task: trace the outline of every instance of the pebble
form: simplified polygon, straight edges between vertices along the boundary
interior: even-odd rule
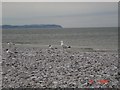
[[[68,52],[66,50],[62,50],[58,48],[53,49],[51,48],[46,49],[26,47],[18,47],[14,45],[14,47],[7,48],[13,52],[17,52],[18,53],[14,53],[10,56],[10,54],[6,52],[5,53],[6,48],[7,47],[3,46],[3,53],[2,58],[4,62],[2,62],[3,74],[3,78],[2,87],[4,88],[15,87],[13,88],[28,87],[36,87],[45,88],[43,87],[54,88],[58,87],[65,88],[71,88],[69,87],[76,88],[88,88],[105,87],[103,88],[113,87],[118,88],[118,84],[119,76],[115,74],[118,70],[117,66],[118,64],[118,56],[117,52],[75,52],[73,53],[72,51]],[[95,83],[90,85],[88,84],[89,80],[93,80],[96,81],[102,79],[102,80],[107,78],[111,81],[107,84],[103,85],[96,82]],[[10,59],[9,56],[11,57]]]

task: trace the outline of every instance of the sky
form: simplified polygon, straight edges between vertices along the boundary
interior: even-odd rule
[[[3,2],[2,5],[2,24],[18,25],[22,25],[27,24],[27,25],[32,24],[55,24],[63,26],[61,27],[70,28],[89,27],[117,27],[118,25],[118,3],[116,2]]]

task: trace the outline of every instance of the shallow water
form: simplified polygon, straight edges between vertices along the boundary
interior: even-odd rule
[[[117,28],[73,28],[55,29],[47,29],[49,30],[44,29],[40,29],[40,30],[35,28],[33,29],[26,29],[22,28],[24,29],[4,30],[3,31],[2,38],[3,43],[6,42],[12,42],[20,44],[27,44],[44,45],[50,45],[48,44],[55,45],[60,45],[60,41],[63,40],[65,44],[75,47],[80,48],[85,48],[102,49],[106,49],[117,50],[118,44],[118,32]]]

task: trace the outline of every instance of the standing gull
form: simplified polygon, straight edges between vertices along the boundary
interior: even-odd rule
[[[51,50],[52,46],[52,45],[48,45],[48,46]]]
[[[63,43],[63,41],[61,41],[61,45],[63,49],[71,48],[71,46],[68,46]]]

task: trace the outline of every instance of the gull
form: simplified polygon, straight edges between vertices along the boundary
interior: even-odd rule
[[[15,45],[15,43],[9,42],[7,43],[9,47],[10,48]]]
[[[8,49],[4,50],[7,52],[5,53],[14,54],[14,52],[13,52]]]
[[[55,48],[54,49],[52,45],[48,45],[49,49],[54,50]]]
[[[52,47],[52,45],[47,46],[51,49]]]
[[[63,41],[61,41],[61,45],[63,48],[64,49],[71,48],[71,46],[68,46],[63,43]]]
[[[4,50],[8,53],[11,51],[8,49]]]
[[[9,42],[6,44],[11,45],[12,45],[12,42]]]

